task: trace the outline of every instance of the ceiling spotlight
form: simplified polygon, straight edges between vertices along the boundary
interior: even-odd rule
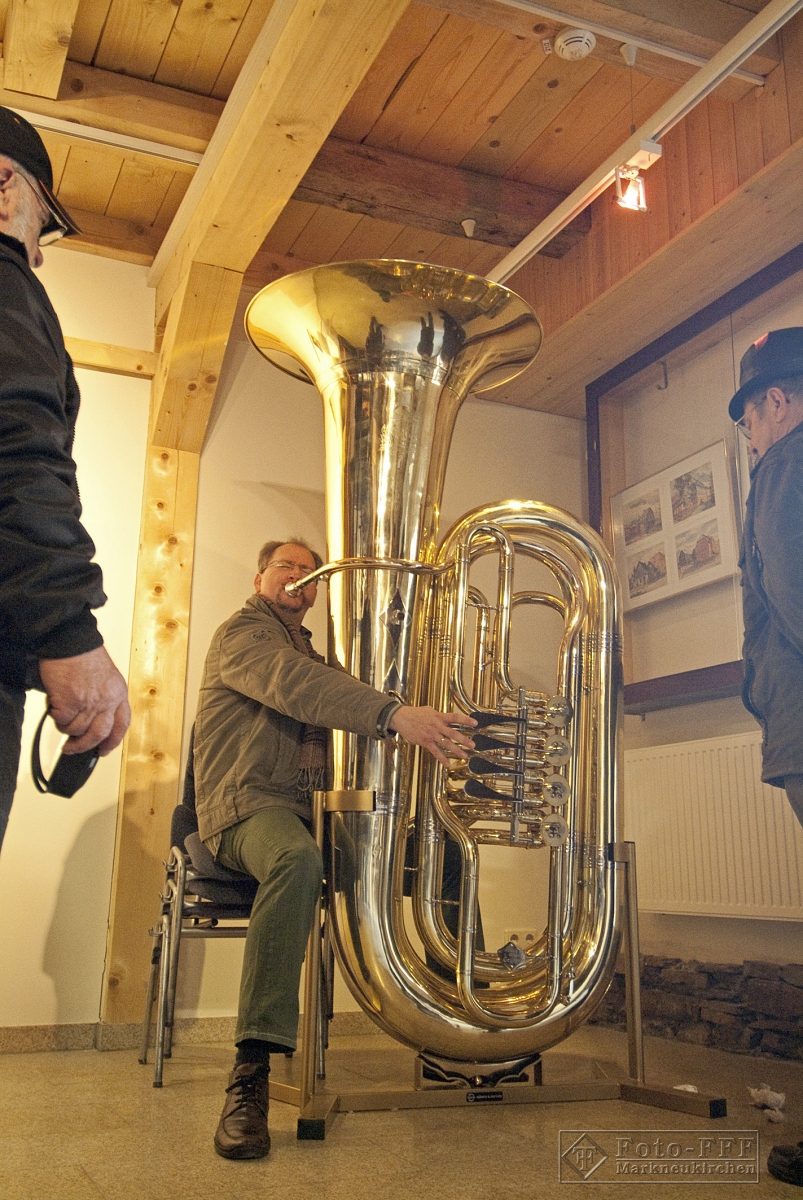
[[[591,31],[579,28],[565,28],[556,35],[554,43],[555,53],[561,58],[567,60],[580,60],[586,58],[592,51],[596,44],[596,37]]]
[[[473,238],[476,228],[476,219],[468,217],[462,220],[461,225],[465,235],[468,239]]]
[[[646,212],[647,208],[644,179],[637,167],[624,165],[616,168],[615,177],[615,191],[617,204],[623,208],[631,211]]]

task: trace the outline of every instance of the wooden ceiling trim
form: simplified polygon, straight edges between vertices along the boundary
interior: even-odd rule
[[[12,3],[6,16],[3,50],[3,87],[19,92],[53,98],[58,94],[79,0],[27,0],[27,3]]]
[[[157,284],[161,314],[192,260],[244,271],[319,150],[327,134],[410,0],[386,0],[381,7],[367,0],[277,0],[234,89],[206,153],[154,264],[153,279]]]
[[[559,6],[565,11],[619,28],[710,58],[726,43],[738,34],[754,14],[733,5],[726,0],[696,0],[690,5],[687,0],[662,0],[658,5],[652,0],[570,0]],[[762,46],[744,65],[761,74],[767,74],[779,62],[780,52],[777,40],[773,38]]]
[[[295,199],[435,232],[442,236],[463,237],[461,221],[469,216],[476,221],[475,239],[497,245],[511,247],[517,244],[563,200],[564,193],[429,162],[387,150],[350,143],[332,137],[325,142],[294,193]],[[553,241],[544,251],[559,257],[589,229],[590,218],[584,214]]]

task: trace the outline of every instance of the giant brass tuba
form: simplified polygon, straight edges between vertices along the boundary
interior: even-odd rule
[[[610,981],[620,938],[623,880],[614,849],[617,840],[616,781],[619,738],[620,638],[617,586],[610,556],[594,532],[566,513],[538,502],[516,501],[484,507],[462,518],[439,543],[440,498],[455,417],[467,393],[487,390],[519,374],[540,348],[541,328],[531,309],[516,294],[490,281],[442,267],[392,259],[322,265],[278,280],[252,299],[245,318],[249,338],[266,358],[318,387],[324,403],[330,635],[330,653],[360,680],[408,701],[481,714],[477,754],[445,771],[434,759],[404,746],[336,731],[333,745],[335,794],[374,795],[374,811],[337,811],[330,831],[337,861],[330,903],[338,961],[351,990],[364,1010],[392,1036],[422,1052],[461,1062],[514,1062],[552,1045],[588,1017]],[[480,846],[488,843],[548,861],[548,908],[543,936],[526,953],[506,963],[475,945]],[[511,613],[522,605],[544,606],[563,620],[552,696],[510,678]],[[448,933],[438,889],[446,832],[458,843],[463,863],[458,937]],[[416,847],[413,937],[403,901],[405,842],[414,818]],[[553,582],[549,588],[513,592],[514,564],[528,559]],[[478,563],[491,564],[494,596],[489,601],[471,573]],[[446,980],[429,968],[418,942],[454,976]]]

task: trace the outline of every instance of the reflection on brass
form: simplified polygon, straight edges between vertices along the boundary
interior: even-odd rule
[[[247,335],[266,359],[317,386],[323,401],[326,455],[327,556],[331,655],[358,679],[410,702],[480,714],[482,740],[470,762],[452,758],[447,772],[428,755],[400,743],[335,731],[333,738],[334,793],[375,793],[375,810],[331,812],[330,910],[340,968],[356,999],[382,1028],[417,1051],[461,1062],[506,1063],[544,1049],[564,1037],[590,1014],[610,981],[620,940],[623,868],[609,848],[620,840],[616,801],[621,689],[619,598],[612,560],[597,535],[569,514],[533,500],[486,505],[460,519],[443,538],[439,528],[443,481],[455,419],[466,395],[501,385],[529,365],[541,345],[541,326],[528,304],[499,284],[444,267],[388,259],[318,266],[272,283],[251,301],[246,316]],[[519,961],[476,949],[480,845],[507,846],[510,856],[534,854],[549,866],[549,908],[543,936]],[[533,693],[510,677],[510,614],[521,604],[544,606],[563,626],[552,694]],[[447,929],[439,886],[446,832],[457,842],[463,860],[458,936]],[[515,562],[533,558],[555,581],[548,592],[517,592],[513,585]],[[415,822],[412,908],[416,937],[411,936],[403,902],[406,842]],[[470,579],[470,567],[485,556],[496,566],[496,595],[486,598]],[[418,942],[450,972],[446,980],[429,968]]]
[[[324,806],[326,812],[373,812],[375,808],[375,794],[373,790],[367,789],[343,789],[324,792]]]

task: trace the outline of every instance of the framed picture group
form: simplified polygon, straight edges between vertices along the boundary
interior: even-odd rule
[[[611,497],[615,557],[623,586],[625,610],[632,610],[733,575],[737,568],[737,548],[732,495],[724,439]]]

